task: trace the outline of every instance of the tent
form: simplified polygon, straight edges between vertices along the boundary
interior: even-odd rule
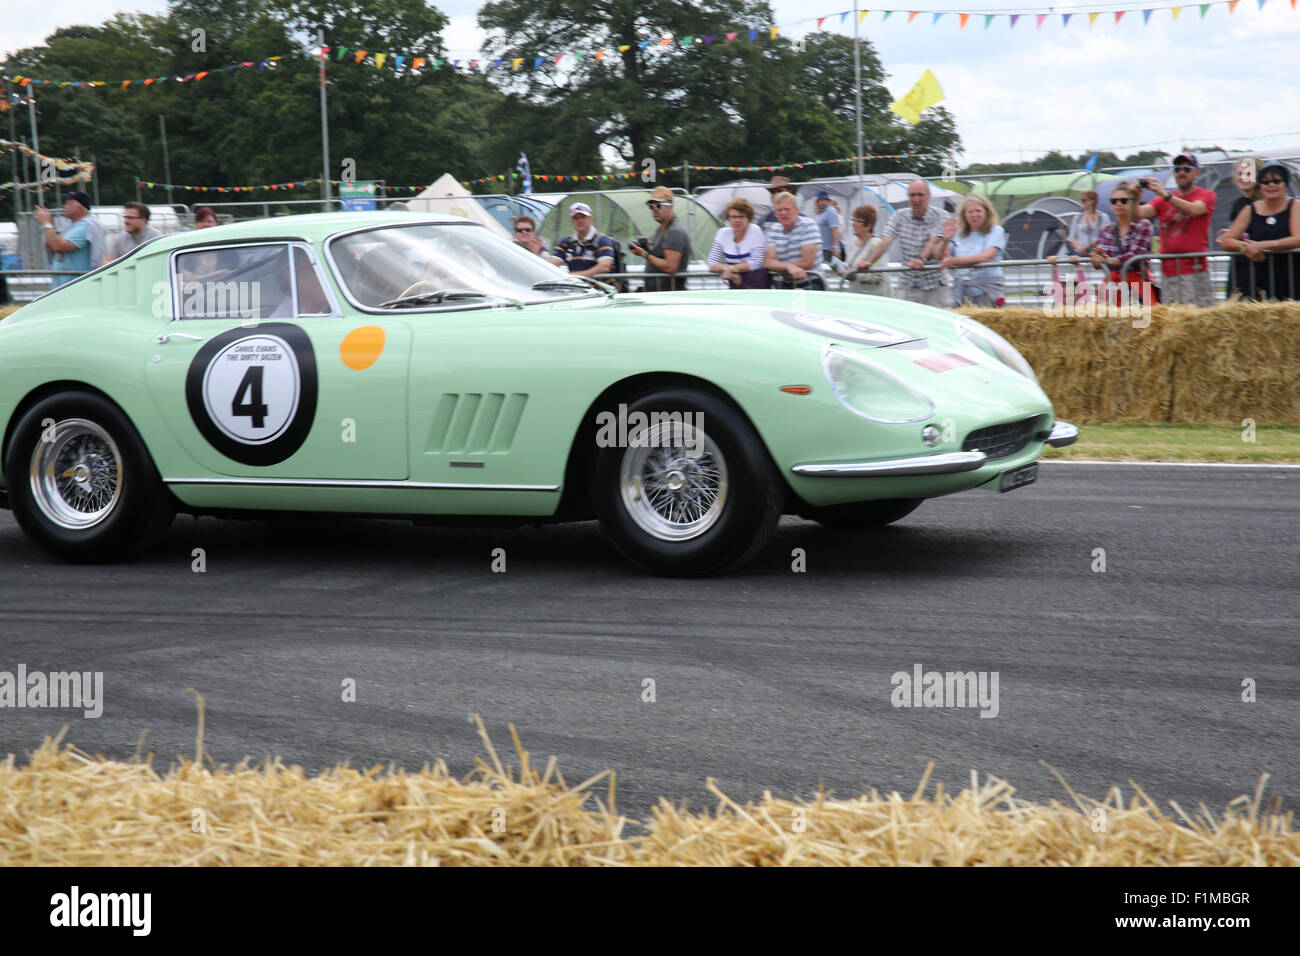
[[[445,174],[408,203],[410,211],[456,215],[481,223],[499,235],[510,239],[511,233],[493,216],[456,180],[449,174]]]
[[[552,247],[561,238],[570,234],[569,209],[576,202],[583,202],[592,207],[596,229],[620,242],[626,252],[628,240],[638,237],[650,237],[659,228],[646,204],[650,191],[642,189],[621,189],[615,190],[568,193],[539,226],[539,233]],[[722,222],[694,197],[676,193],[674,204],[675,218],[686,228],[690,237],[694,260],[704,260],[710,251],[714,237]]]
[[[535,221],[540,222],[551,210],[554,204],[528,195],[505,196],[492,194],[476,196],[476,201],[508,231],[513,230],[513,219],[521,215],[531,215]]]
[[[1117,177],[1076,171],[1059,173],[1047,173],[1028,176],[1014,176],[984,180],[974,182],[972,191],[986,196],[1004,219],[1015,209],[1022,209],[1030,205],[1035,200],[1051,196],[1066,196],[1077,199],[1087,190],[1094,189],[1101,193],[1104,183]]]
[[[1002,224],[1007,237],[1004,259],[1040,259],[1052,254],[1062,254],[1067,229],[1058,217],[1046,211],[1025,209],[1014,213],[1007,217]]]

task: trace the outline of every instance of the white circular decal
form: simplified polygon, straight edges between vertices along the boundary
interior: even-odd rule
[[[287,342],[275,334],[257,333],[233,340],[216,352],[208,362],[202,381],[202,399],[207,416],[226,436],[242,444],[259,445],[274,441],[294,422],[301,395],[301,373],[296,355]]]

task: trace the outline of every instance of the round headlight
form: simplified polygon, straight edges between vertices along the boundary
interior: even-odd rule
[[[841,403],[856,415],[871,421],[892,424],[918,421],[931,417],[936,407],[928,395],[913,387],[885,368],[857,353],[836,345],[828,345],[823,351],[823,367],[828,384]]]
[[[1031,366],[1015,348],[995,331],[968,317],[961,317],[957,323],[957,330],[960,335],[972,344],[1008,367],[1037,383],[1038,379]]]

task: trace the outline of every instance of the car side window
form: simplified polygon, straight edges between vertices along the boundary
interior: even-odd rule
[[[324,288],[318,271],[306,249],[301,246],[295,246],[293,252],[294,268],[297,302],[297,316],[331,315],[334,311],[334,307]]]
[[[290,249],[286,242],[206,249],[179,253],[174,257],[174,276],[177,293],[175,316],[182,319],[243,319],[294,316],[293,280],[290,265]]]

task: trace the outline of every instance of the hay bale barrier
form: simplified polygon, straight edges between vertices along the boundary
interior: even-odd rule
[[[1165,423],[1240,426],[1245,418],[1259,425],[1300,426],[1300,302],[1248,302],[1233,300],[1208,309],[1185,306],[1154,306],[1147,326],[1134,328],[1145,319],[1049,315],[1041,309],[957,309],[994,329],[1017,347],[1032,365],[1061,419],[1084,423]],[[0,319],[17,309],[0,306]]]
[[[1246,302],[1235,300],[1205,309],[1188,306],[1154,306],[1147,326],[1135,328],[1133,318],[1049,316],[1039,309],[960,310],[1006,337],[1031,363],[1061,418],[1081,422],[1210,424],[1240,427],[1246,417],[1261,425],[1300,425],[1300,302]]]
[[[515,735],[517,766],[503,766],[480,723],[486,753],[466,780],[456,780],[440,761],[417,772],[339,767],[312,776],[274,760],[258,766],[209,767],[188,759],[159,774],[147,760],[123,762],[92,757],[49,737],[23,767],[10,755],[0,769],[0,866],[960,866],[1300,866],[1300,838],[1292,815],[1263,805],[1266,776],[1251,797],[1240,796],[1219,813],[1201,806],[1189,812],[1171,802],[1167,813],[1137,787],[1127,801],[1117,787],[1099,801],[1079,797],[1061,780],[1069,804],[1021,801],[1007,782],[971,775],[970,785],[953,794],[924,776],[911,796],[870,791],[853,799],[782,800],[765,793],[761,801],[736,804],[710,780],[715,810],[689,813],[663,799],[641,827],[616,813],[614,777],[610,771],[570,787],[552,759],[539,771]]]

